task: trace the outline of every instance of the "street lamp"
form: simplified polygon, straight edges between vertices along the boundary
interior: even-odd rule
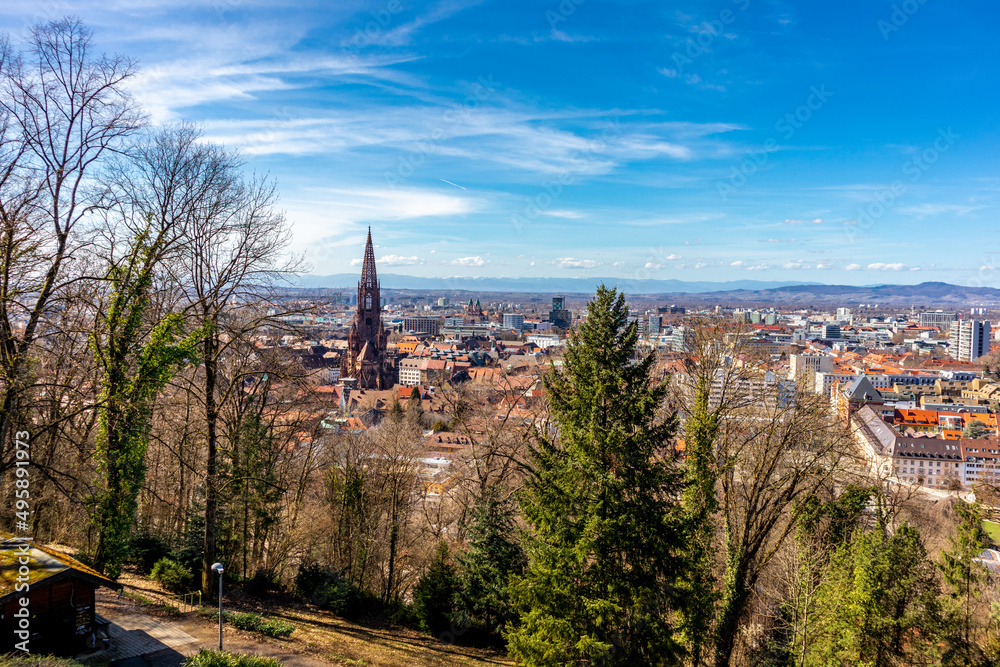
[[[219,575],[219,650],[222,651],[223,647],[223,626],[222,603],[222,577],[224,569],[221,563],[216,562],[211,566],[211,570]]]

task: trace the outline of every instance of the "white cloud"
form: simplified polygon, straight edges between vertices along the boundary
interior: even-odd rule
[[[481,256],[471,256],[469,257],[459,258],[452,261],[451,264],[460,266],[475,267],[481,267],[488,263],[488,260],[484,260]]]
[[[666,260],[668,260],[672,261],[681,259],[681,256],[676,254],[670,254],[665,257]]]
[[[861,265],[856,263],[852,263],[845,266],[845,270],[852,271],[861,269]]]
[[[748,266],[746,270],[751,271],[762,271],[767,270],[771,267],[765,263],[756,265]]]
[[[845,221],[844,220],[843,225],[850,226],[855,226],[859,223],[857,220],[848,220],[850,221]]]
[[[743,266],[744,264],[743,260],[738,260],[731,263],[730,266],[735,268],[739,268]]]
[[[647,262],[644,267],[646,269],[653,270],[657,270],[663,268],[663,265],[658,263],[651,262]]]
[[[544,216],[545,215],[562,218],[573,219],[579,219],[584,217],[584,214],[579,212],[570,210],[555,209],[553,210],[543,211]]]
[[[803,219],[788,219],[784,220],[784,224],[796,225],[809,223],[814,224],[823,224],[823,219],[819,218],[809,220]]]
[[[825,262],[821,262],[816,264],[816,269],[820,270],[824,270],[832,268],[830,264]]]
[[[900,271],[906,268],[903,263],[886,263],[878,262],[867,265],[866,269],[869,270],[894,271]]]
[[[552,264],[558,268],[569,268],[573,269],[584,268],[594,268],[599,266],[599,262],[589,259],[576,259],[567,257],[565,258],[558,258],[552,261]]]
[[[390,254],[382,257],[377,260],[378,265],[391,266],[404,266],[422,264],[422,260],[415,256],[403,256]]]
[[[363,259],[359,258],[356,258],[351,260],[350,264],[352,265],[350,266],[359,266],[363,264]]]
[[[704,262],[697,262],[694,267],[696,269],[700,269],[705,268],[709,265],[708,264]]]
[[[809,267],[803,260],[795,260],[797,261],[788,262],[783,265],[783,269],[804,269]]]
[[[407,220],[426,217],[439,217],[465,214],[479,210],[485,203],[480,199],[415,188],[391,189],[326,189],[318,188],[298,193],[296,198],[286,198],[283,202],[288,217],[294,228],[296,249],[315,250],[311,246],[316,240],[329,237],[332,231],[342,234],[351,231],[362,233],[369,222]]]
[[[616,268],[624,268],[627,264],[628,263],[621,261],[617,261],[619,262],[614,262],[613,265]]]

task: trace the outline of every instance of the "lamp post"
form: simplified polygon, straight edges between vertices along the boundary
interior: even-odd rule
[[[222,603],[222,588],[223,586],[222,577],[224,569],[221,563],[216,562],[211,566],[211,570],[219,575],[219,650],[222,651],[223,647],[223,626]]]

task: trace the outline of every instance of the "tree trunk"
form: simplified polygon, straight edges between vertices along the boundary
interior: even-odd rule
[[[202,595],[210,599],[214,590],[212,566],[215,561],[218,532],[217,519],[218,497],[217,429],[218,409],[215,399],[215,391],[217,370],[215,354],[217,349],[216,332],[214,328],[206,335],[204,343],[205,391],[207,454],[205,515],[205,534],[203,554]]]
[[[725,585],[719,608],[714,650],[714,667],[723,667],[731,664],[732,657],[740,622],[745,612],[749,597],[749,588],[746,581],[747,571],[747,562],[737,556],[734,564],[727,568]]]

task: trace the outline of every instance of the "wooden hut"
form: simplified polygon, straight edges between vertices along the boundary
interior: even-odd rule
[[[0,542],[0,648],[0,652],[28,648],[31,653],[51,653],[61,655],[72,655],[99,642],[98,627],[95,617],[95,589],[102,585],[119,590],[122,586],[104,577],[94,570],[63,553],[21,538],[8,537]]]

